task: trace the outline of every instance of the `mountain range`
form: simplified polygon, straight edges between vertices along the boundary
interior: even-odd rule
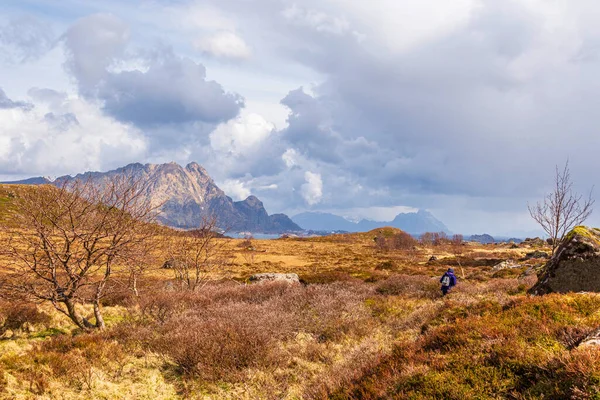
[[[395,227],[412,234],[420,234],[426,232],[444,232],[449,233],[448,228],[440,221],[433,216],[430,212],[423,210],[413,213],[400,213],[391,221],[376,221],[364,219],[358,222],[352,222],[340,216],[329,213],[315,212],[307,212],[296,215],[292,217],[292,221],[307,230],[322,231],[333,231],[364,232],[384,226],[390,226]]]
[[[215,216],[219,227],[228,231],[264,233],[279,233],[303,230],[284,214],[268,215],[262,202],[256,196],[250,196],[244,200],[235,202],[218,187],[205,169],[195,162],[190,163],[184,167],[172,162],[164,164],[145,164],[135,163],[107,172],[88,172],[74,176],[66,176],[60,177],[52,181],[47,178],[39,177],[8,183],[19,184],[59,184],[65,180],[72,179],[91,180],[99,183],[116,175],[130,176],[148,183],[144,194],[152,205],[160,206],[159,221],[168,226],[180,228],[199,228],[205,217]]]

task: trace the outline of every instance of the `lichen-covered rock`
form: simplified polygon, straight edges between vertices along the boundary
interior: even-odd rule
[[[530,289],[530,293],[537,294],[576,292],[600,292],[600,229],[578,226],[571,231],[538,276],[538,282]]]
[[[586,338],[581,341],[577,347],[582,347],[593,346],[595,347],[600,346],[600,329],[598,329],[587,336]]]
[[[249,279],[252,282],[257,283],[274,282],[274,281],[290,283],[300,283],[298,275],[294,273],[261,273],[252,275]]]
[[[494,266],[493,269],[495,271],[506,269],[521,268],[521,265],[512,260],[506,260]]]

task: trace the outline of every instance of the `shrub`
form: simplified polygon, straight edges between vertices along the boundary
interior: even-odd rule
[[[448,235],[444,232],[426,232],[421,235],[419,241],[421,245],[428,246],[438,246],[452,242],[448,237]],[[462,236],[461,241],[462,243]]]
[[[418,244],[418,241],[409,234],[405,232],[400,232],[389,237],[382,235],[378,235],[375,239],[376,248],[383,251],[400,250],[407,250],[411,249]]]
[[[211,382],[222,381],[238,382],[244,377],[247,369],[275,368],[283,362],[290,362],[290,354],[282,351],[281,344],[293,339],[299,334],[305,334],[313,338],[316,344],[367,336],[374,329],[375,319],[364,303],[366,298],[374,294],[372,287],[359,281],[355,283],[350,281],[331,284],[301,286],[275,282],[258,285],[212,284],[195,293],[161,292],[153,293],[141,302],[146,318],[132,325],[130,329],[118,330],[126,337],[121,339],[128,343],[138,343],[144,348],[162,355],[176,365],[177,371],[189,379],[198,379]]]
[[[336,271],[327,271],[323,272],[314,274],[305,274],[300,277],[302,283],[307,284],[329,284],[337,282],[357,282],[361,280],[352,276],[346,272]]]
[[[114,340],[108,340],[100,334],[82,334],[77,336],[61,335],[53,337],[37,345],[31,350],[29,355],[36,366],[46,366],[54,377],[59,378],[78,390],[93,388],[96,375],[94,370],[102,370],[114,377],[121,374],[126,363],[127,355],[126,349]]]
[[[400,295],[418,298],[436,298],[440,296],[439,284],[435,278],[433,280],[431,277],[419,275],[393,275],[387,279],[376,284],[376,289],[378,293],[386,295]]]
[[[221,380],[236,380],[240,378],[240,374],[245,368],[273,365],[276,360],[277,354],[272,333],[257,324],[254,319],[246,314],[232,314],[229,319],[219,318],[202,319],[198,318],[188,318],[177,321],[173,321],[166,325],[159,331],[159,335],[151,344],[151,349],[170,357],[183,375],[199,377],[204,380],[214,381]]]
[[[5,375],[5,371],[1,364],[0,366],[0,394],[4,392],[7,386],[8,382]]]
[[[132,290],[126,287],[122,286],[116,287],[108,287],[106,291],[101,300],[102,306],[119,306],[128,307],[134,305],[136,302],[136,298]]]
[[[52,318],[47,314],[39,311],[35,304],[23,302],[8,302],[4,301],[0,303],[0,333],[3,333],[7,330],[18,330],[23,328],[27,324],[35,325],[36,324],[49,324]]]
[[[391,260],[387,260],[378,264],[375,268],[377,270],[384,270],[388,271],[393,270],[397,268],[397,266],[395,262]]]

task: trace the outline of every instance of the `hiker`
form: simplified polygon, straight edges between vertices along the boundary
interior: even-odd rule
[[[444,297],[449,291],[450,291],[452,287],[456,285],[457,281],[457,279],[452,268],[449,268],[440,279],[441,287],[442,292]]]

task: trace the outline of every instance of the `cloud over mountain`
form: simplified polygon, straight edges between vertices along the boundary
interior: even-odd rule
[[[584,189],[594,184],[599,136],[596,131],[600,118],[593,105],[600,90],[598,79],[600,31],[593,16],[600,12],[600,5],[590,0],[568,2],[467,0],[442,3],[432,0],[375,0],[368,2],[266,0],[258,3],[239,0],[207,0],[201,4],[186,0],[175,3],[158,1],[143,5],[99,3],[80,9],[77,18],[49,21],[39,14],[29,28],[31,41],[15,42],[14,35],[0,42],[4,49],[31,48],[30,65],[53,43],[35,26],[52,25],[51,31],[62,32],[63,60],[52,52],[43,65],[64,65],[73,88],[44,86],[69,95],[67,102],[84,101],[106,124],[118,126],[125,137],[139,137],[145,145],[137,154],[151,162],[201,160],[219,183],[226,182],[240,194],[255,193],[277,211],[409,206],[430,209],[453,230],[483,231],[491,223],[501,232],[517,227],[530,230],[525,204],[546,192],[555,165],[570,157],[575,182]],[[34,120],[42,126],[76,128],[84,119],[74,111],[54,112],[50,116]],[[11,102],[33,105],[33,116],[39,106],[19,83],[2,84]],[[8,13],[0,27],[15,27],[17,18]],[[5,174],[21,170],[4,156]],[[26,145],[18,153],[34,158],[34,147]],[[95,163],[111,163],[108,153],[99,153]],[[0,132],[1,140],[14,142],[15,133]],[[98,9],[110,10],[114,14],[97,14]]]

